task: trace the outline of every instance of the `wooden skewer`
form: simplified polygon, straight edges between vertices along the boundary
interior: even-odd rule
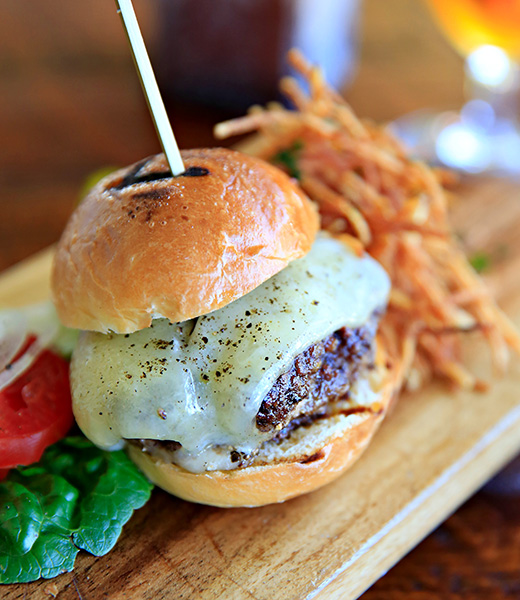
[[[148,105],[159,139],[173,176],[183,173],[185,169],[177,143],[170,123],[163,102],[143,39],[131,0],[115,0],[125,30],[129,41],[136,67]]]

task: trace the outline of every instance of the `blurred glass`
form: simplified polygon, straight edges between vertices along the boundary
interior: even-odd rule
[[[467,56],[482,45],[491,45],[501,48],[512,58],[520,59],[520,0],[428,0],[431,9],[442,29],[453,45],[463,56]]]
[[[499,174],[520,175],[520,126],[518,113],[520,102],[520,70],[517,62],[520,58],[520,0],[426,0],[429,7],[438,24],[450,43],[465,57],[465,89],[468,101],[459,112],[436,113],[425,111],[403,117],[394,124],[395,131],[418,155],[427,160],[440,162],[450,167],[473,173],[488,171]]]
[[[167,99],[182,99],[219,107],[242,110],[254,103],[262,103],[278,98],[278,79],[287,72],[285,57],[287,50],[294,46],[300,48],[309,59],[323,66],[327,79],[339,88],[352,76],[355,63],[359,8],[359,0],[157,0],[159,15],[159,29],[154,59],[160,86]]]

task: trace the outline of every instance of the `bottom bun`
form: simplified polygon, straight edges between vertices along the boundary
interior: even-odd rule
[[[365,407],[357,405],[350,411],[319,419],[310,425],[297,428],[283,442],[266,442],[252,465],[227,471],[209,471],[202,473],[192,473],[172,463],[165,462],[133,445],[127,446],[130,457],[151,481],[166,491],[185,500],[222,507],[252,507],[281,502],[317,489],[332,481],[352,465],[361,455],[385,416],[395,390],[393,372],[386,367],[381,352],[378,347],[378,369],[371,372],[371,379],[379,379],[376,401]]]

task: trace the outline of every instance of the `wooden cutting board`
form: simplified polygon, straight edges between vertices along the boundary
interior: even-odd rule
[[[254,509],[220,509],[187,503],[156,490],[151,501],[132,518],[113,552],[99,559],[81,553],[75,571],[53,580],[0,588],[0,597],[10,600],[26,598],[93,599],[231,599],[294,600],[314,598],[347,600],[358,596],[520,450],[520,360],[515,357],[507,376],[494,382],[488,394],[455,393],[437,383],[418,393],[404,395],[361,460],[338,481],[316,492],[283,504]],[[505,309],[520,326],[520,183],[487,179],[464,184],[453,212],[457,230],[471,251],[485,251],[493,262],[488,279]],[[41,300],[49,295],[48,274],[53,250],[47,250],[0,276],[0,306],[9,306]],[[487,361],[483,349],[471,344],[474,365],[479,371]]]

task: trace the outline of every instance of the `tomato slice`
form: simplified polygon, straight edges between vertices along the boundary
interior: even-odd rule
[[[54,443],[66,435],[73,422],[69,378],[69,366],[66,360],[46,348],[35,360],[31,367],[0,393],[0,478],[2,475],[1,470],[7,469],[20,465],[27,465],[38,461],[46,447]],[[22,353],[35,338],[30,337]]]

